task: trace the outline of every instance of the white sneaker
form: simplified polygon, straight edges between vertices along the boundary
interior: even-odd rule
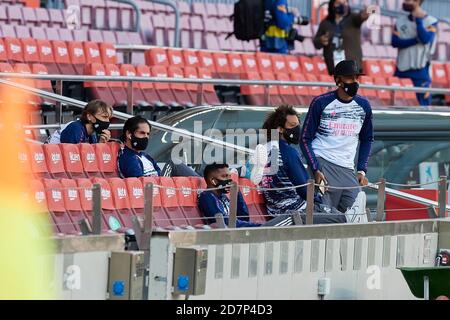
[[[256,147],[250,163],[254,165],[251,172],[250,179],[255,185],[258,185],[261,181],[264,173],[264,169],[268,162],[267,146],[259,144]]]
[[[368,221],[365,210],[366,206],[366,196],[365,192],[361,191],[360,191],[357,196],[354,203],[351,208],[348,209],[345,213],[347,220],[348,223],[367,223]]]

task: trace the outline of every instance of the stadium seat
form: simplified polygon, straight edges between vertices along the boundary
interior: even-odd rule
[[[299,59],[300,64],[303,71],[303,74],[306,75],[310,74],[313,75],[317,75],[319,74],[319,70],[318,72],[316,65],[310,57],[304,56],[300,56]]]
[[[156,111],[163,111],[169,109],[168,105],[162,102],[155,88],[154,83],[148,82],[139,82],[138,85],[140,88],[145,99],[144,100],[154,107]],[[145,65],[136,65],[136,72],[137,76],[142,77],[151,77],[151,72],[149,67]]]
[[[43,145],[39,144],[33,144],[28,144],[28,147],[30,158],[31,169],[33,173],[36,178],[51,178],[47,165],[46,158],[43,148]]]
[[[143,222],[144,216],[144,206],[145,202],[144,195],[144,188],[141,181],[137,178],[133,177],[134,178],[127,178],[123,180],[126,186],[130,202],[131,208],[136,216]]]
[[[214,89],[213,85],[207,84],[203,86],[203,103],[207,102],[206,103],[210,105],[219,105],[220,103],[219,99]],[[203,68],[198,68],[198,74],[196,69],[191,67],[185,67],[184,69],[185,77],[189,78],[212,79],[211,73],[207,69]],[[192,101],[197,102],[198,88],[199,88],[197,84],[187,84],[186,87],[189,92],[191,96]]]
[[[164,104],[171,107],[171,110],[180,110],[183,108],[177,101],[170,87],[170,83],[159,83],[157,82],[153,84],[160,99]],[[167,78],[168,76],[167,68],[163,66],[151,66],[150,71],[152,76],[155,77]]]
[[[243,71],[246,72],[254,72],[258,73],[259,71],[258,67],[254,53],[244,53],[240,56],[242,57],[243,65]]]
[[[271,85],[269,87],[270,98],[270,102],[269,104],[273,106],[278,106],[282,104],[283,104],[283,100],[279,90],[279,86]],[[273,73],[271,72],[260,72],[261,79],[263,80],[274,81],[275,77]]]
[[[43,182],[46,190],[47,206],[50,213],[58,230],[62,234],[70,234],[74,235],[80,233],[75,226],[66,211],[63,194],[64,192],[60,183],[58,180],[48,179],[44,179]]]
[[[35,80],[35,87],[38,89],[53,93],[53,90],[52,85],[50,80]],[[31,65],[31,70],[33,74],[46,75],[49,73],[47,68],[44,64],[35,63]],[[46,101],[47,105],[52,105],[55,103],[50,101]]]
[[[289,71],[288,70],[285,58],[284,59],[284,55],[272,54],[274,55],[270,55],[271,60],[272,64],[273,72],[276,74],[280,73],[285,74]]]
[[[230,66],[227,56],[227,54],[223,52],[213,52],[212,55],[213,60],[215,63],[216,68],[214,73],[213,74],[214,77],[225,78],[225,79],[231,77]]]
[[[392,99],[393,101],[392,91],[385,90],[383,89],[381,90],[377,89],[376,91],[379,99],[385,104],[383,105],[392,105],[393,103]],[[387,84],[384,78],[376,77],[374,77],[374,84],[377,85],[382,85],[386,86]]]
[[[312,96],[310,91],[311,87],[303,86],[294,86],[293,88],[296,95],[301,105],[309,106],[310,103],[313,97]],[[303,74],[299,73],[291,73],[289,78],[293,81],[305,82],[306,78]]]
[[[171,83],[169,85],[174,95],[177,102],[182,105],[188,107],[193,107],[194,105],[193,101],[187,90],[186,85],[185,83]],[[168,76],[171,78],[183,78],[184,76],[183,72],[180,67],[170,66],[168,68]]]
[[[197,52],[193,50],[182,50],[182,54],[184,61],[184,65],[187,67],[192,67],[196,68],[201,66],[200,61],[197,55]]]
[[[71,179],[60,179],[61,186],[65,189],[63,189],[63,194],[66,211],[69,215],[76,229],[80,230],[79,224],[80,220],[85,219],[86,217],[83,211],[81,204],[80,189],[79,191],[75,180]]]
[[[198,51],[197,55],[198,55],[200,66],[210,71],[213,76],[215,76],[217,72],[216,70],[216,66],[214,56],[213,58],[212,52],[205,51],[201,50],[203,51]]]
[[[383,76],[383,72],[378,61],[379,60],[374,60],[370,59],[372,60],[364,60],[363,63],[363,68],[365,72],[366,75],[372,77],[381,77]]]
[[[325,93],[336,89],[336,85],[335,82],[334,77],[327,74],[321,74],[317,77],[320,82],[325,82],[334,84],[328,87],[321,87],[322,91],[322,93]]]
[[[266,204],[265,206],[265,200],[262,191],[261,191],[258,189],[253,189],[253,197],[255,206],[259,213],[262,218],[266,220],[269,220]]]
[[[61,151],[63,159],[65,170],[68,176],[73,179],[78,178],[83,178],[87,177],[84,171],[82,163],[80,150],[76,144],[66,144],[62,143],[64,144],[59,144]]]
[[[142,109],[142,108],[151,109],[150,104],[145,101],[146,99],[141,90],[139,86],[139,83],[135,82],[133,82],[133,105],[138,106]],[[134,77],[136,76],[136,71],[134,66],[130,64],[121,64],[120,67],[120,72],[121,76]],[[128,83],[124,81],[125,91],[126,89],[126,94],[128,94]]]
[[[182,189],[177,191],[178,202],[183,213],[187,221],[188,225],[194,226],[195,228],[206,229],[202,217],[202,215],[198,208],[197,201],[197,192],[193,188],[192,183],[189,177],[174,177],[173,179],[175,187],[178,189]]]
[[[265,105],[265,90],[263,86],[259,85],[242,85],[240,88],[242,96],[246,99],[247,104],[252,105],[261,106]],[[261,80],[259,73],[255,72],[247,72],[242,75],[243,79]]]
[[[33,63],[34,62],[39,62],[40,58],[37,45],[36,40],[32,38],[25,38],[27,39],[22,39],[20,40],[22,44],[23,53],[24,61]]]
[[[244,178],[240,178],[239,181],[239,190],[242,193],[244,200],[246,203],[249,211],[250,221],[257,223],[265,223],[266,219],[262,216],[261,215],[257,205],[255,204],[254,193],[255,190],[251,189],[256,187],[255,186],[249,179]]]
[[[394,96],[394,100],[393,105],[398,106],[405,106],[409,105],[407,100],[405,98],[404,92],[402,91],[390,91],[391,95],[393,94]],[[387,78],[387,81],[388,85],[395,86],[402,86],[401,80],[399,78],[391,76],[392,77]]]
[[[121,218],[115,206],[113,199],[113,191],[107,180],[102,178],[98,178],[94,177],[95,178],[91,178],[93,184],[100,184],[101,188],[101,197],[102,213],[104,217],[107,224],[111,230],[120,232],[124,232],[124,227],[126,227],[125,222]]]
[[[302,69],[301,68],[298,57],[291,55],[287,55],[285,56],[286,66],[287,72],[293,74],[300,73]]]
[[[65,22],[64,12],[62,10],[58,9],[48,9],[49,16],[50,20],[51,27],[54,28],[64,28],[66,23]]]
[[[32,74],[31,70],[28,64],[24,63],[16,63],[13,67],[15,73],[28,74]],[[42,99],[38,96],[34,95],[29,95],[27,96],[28,102],[27,100],[28,104],[36,106],[41,104],[42,103]],[[20,82],[25,85],[33,87],[36,87],[36,81],[32,79],[21,79]]]
[[[0,38],[0,61],[6,61],[8,60],[7,53],[5,49],[5,45],[3,40],[4,39]]]
[[[52,41],[52,45],[54,54],[55,62],[61,74],[70,75],[75,75],[77,74],[70,60],[69,51],[68,47],[64,41]]]
[[[295,106],[301,104],[294,91],[294,87],[293,86],[289,86],[285,85],[287,86],[280,86],[278,87],[280,95],[284,104],[292,105]],[[290,81],[290,79],[287,73],[277,73],[276,75],[275,73],[276,79],[276,80],[283,81]]]
[[[124,87],[124,83],[120,81],[109,81],[108,86],[112,95],[114,99],[114,103],[112,105],[117,108],[121,107],[123,111],[127,105],[127,92]],[[119,67],[115,64],[106,64],[104,65],[107,76],[116,77],[121,76]]]
[[[68,42],[68,44],[70,60],[75,70],[77,75],[83,75],[84,73],[85,64],[87,63],[86,56],[84,52],[84,50],[82,42],[74,41],[70,41],[72,42]]]
[[[323,58],[322,57],[314,56],[313,58],[312,56],[312,61],[315,65],[315,68],[320,75],[324,75],[328,76],[328,70],[325,62]]]
[[[23,53],[21,44],[19,40],[15,38],[7,37],[5,37],[4,40],[5,47],[6,49],[7,57],[10,62],[23,62]]]
[[[18,158],[19,164],[21,168],[21,172],[28,175],[32,173],[31,166],[31,162],[30,155],[25,145],[21,144],[19,145]]]
[[[93,206],[93,193],[92,189],[93,187],[93,183],[90,179],[84,178],[80,178],[75,180],[79,189],[79,194],[80,198],[81,206],[92,227],[93,227],[93,212],[92,214]],[[101,218],[101,233],[111,233],[110,229],[107,225],[104,215],[102,213]]]
[[[124,180],[120,178],[109,178],[108,181],[111,188],[112,194],[113,196],[114,206],[118,213],[125,227],[133,229],[133,220],[134,214],[131,208],[131,206],[128,192],[127,187]]]
[[[85,175],[88,177],[102,177],[98,166],[96,153],[94,149],[93,145],[86,143],[82,143],[75,145],[78,146],[79,152],[81,156],[81,160]]]
[[[84,86],[88,91],[88,95],[93,99],[100,99],[104,101],[113,106],[116,106],[116,101],[110,90],[108,82],[104,81],[98,81],[94,82],[84,82]],[[91,64],[87,64],[85,68],[85,74],[87,75],[106,76],[106,71],[104,66],[100,63],[93,63]]]
[[[148,66],[169,66],[169,62],[166,50],[162,48],[152,48],[146,51],[145,52],[145,61]]]
[[[394,76],[395,68],[396,68],[395,63],[393,60],[379,60],[379,62],[381,69],[381,75],[387,79]]]
[[[89,41],[85,41],[84,43],[83,41],[84,52],[86,56],[86,60],[90,63],[102,63],[102,58],[100,54],[100,50],[98,44],[94,42]]]
[[[104,42],[99,44],[99,48],[101,57],[103,64],[117,64],[118,62],[116,50],[113,44],[108,42]]]
[[[261,73],[265,72],[270,73],[274,72],[272,65],[271,54],[261,52],[257,52],[255,55],[259,71]]]
[[[118,177],[117,168],[117,154],[112,152],[109,145],[104,143],[93,144],[97,160],[98,166],[103,177],[105,178]]]
[[[447,88],[448,88],[449,81],[448,81],[445,64],[441,63],[432,63],[432,83],[434,87]]]
[[[365,97],[370,101],[371,105],[378,106],[382,106],[383,102],[379,99],[377,93],[375,89],[369,89],[361,88],[360,90],[360,94]],[[372,77],[368,76],[360,76],[359,82],[362,84],[373,85],[374,81]]]
[[[60,29],[58,30],[59,36],[59,40],[62,41],[74,41],[74,37],[72,31],[73,30],[67,29]]]
[[[51,41],[45,40],[37,40],[37,44],[40,57],[40,62],[46,66],[50,74],[58,74],[59,70],[55,62],[54,52],[53,51],[53,47],[50,42]]]
[[[48,207],[47,202],[46,192],[43,183],[39,180],[31,180],[30,187],[31,196],[27,198],[29,198],[33,206],[37,210],[36,214],[45,214],[47,215],[49,211]],[[49,220],[49,225],[55,234],[61,233],[60,232],[51,214],[48,216]]]
[[[45,156],[47,165],[49,172],[53,179],[68,178],[68,176],[64,167],[63,156],[58,144],[44,144],[43,149]]]
[[[404,94],[405,98],[409,103],[409,105],[413,106],[417,106],[418,104],[417,98],[415,92],[407,91],[405,91]],[[407,78],[404,78],[400,79],[401,82],[404,87],[414,87],[414,85],[411,79]]]
[[[309,91],[312,97],[315,97],[324,93],[324,89],[323,87],[315,86],[310,86],[309,89]],[[317,76],[314,74],[307,73],[306,76],[306,80],[309,82],[317,82],[319,81],[318,76]]]
[[[182,68],[184,67],[184,61],[183,57],[182,50],[176,49],[167,49],[167,58],[169,65],[170,66]]]
[[[162,208],[161,195],[162,190],[154,185],[153,192],[153,199],[152,203],[153,207],[153,225],[157,227],[164,228],[169,228],[172,226],[170,221],[164,209]],[[148,183],[152,183],[155,185],[159,185],[160,181],[160,177],[141,177],[140,179],[144,188]]]
[[[160,177],[160,184],[162,187],[160,190],[162,206],[171,222],[172,225],[181,227],[185,228],[188,224],[178,203],[177,191],[175,190],[175,186],[173,181],[171,177]]]
[[[241,55],[238,53],[234,53],[234,52],[228,54],[229,75],[229,78],[234,79],[238,79],[240,78],[243,71],[243,61]]]
[[[39,26],[44,27],[49,27],[50,25],[50,18],[49,13],[46,8],[36,8],[35,10],[37,19],[39,23]]]

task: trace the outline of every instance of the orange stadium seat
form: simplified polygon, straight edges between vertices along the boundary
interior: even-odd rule
[[[87,177],[84,171],[82,163],[80,150],[76,144],[59,144],[62,154],[65,170],[68,176],[73,179],[78,178],[83,178]]]
[[[62,153],[59,147],[59,145],[55,144],[43,144],[43,150],[45,155],[47,166],[51,175],[54,179],[68,178],[64,165]]]
[[[195,177],[174,177],[173,180],[176,188],[183,189],[177,191],[178,202],[183,213],[189,225],[194,226],[197,228],[204,228],[204,225],[201,213],[198,208],[197,203],[197,192],[193,188],[192,181],[189,179]]]
[[[31,166],[31,162],[30,155],[25,145],[21,144],[19,144],[19,148],[18,157],[19,164],[23,173],[27,174],[27,175],[32,173]]]
[[[182,50],[182,55],[184,59],[184,65],[187,67],[192,67],[196,68],[201,66],[201,64],[196,51],[192,50],[188,50],[184,49],[186,50]]]
[[[310,106],[309,105],[312,99],[311,91],[311,87],[303,86],[293,86],[295,95],[296,94],[297,98],[302,105]],[[306,78],[303,74],[299,73],[291,73],[289,78],[293,81],[305,82]]]
[[[433,86],[438,87],[444,88],[448,88],[449,81],[448,81],[445,64],[441,63],[432,63],[432,82]]]
[[[133,82],[133,104],[136,105],[140,105],[147,104],[146,99],[143,94],[139,86],[139,83],[135,82]],[[120,67],[120,75],[123,76],[132,77],[136,76],[136,71],[134,66],[130,64],[121,64]],[[126,89],[126,94],[128,94],[128,83],[124,81],[125,91]]]
[[[47,165],[46,158],[43,148],[43,145],[39,144],[33,144],[28,144],[28,147],[30,158],[31,169],[33,173],[36,178],[51,178]]]
[[[182,51],[178,49],[167,49],[167,55],[169,66],[177,67],[182,68],[184,67],[184,61]]]
[[[215,77],[224,78],[229,78],[231,73],[230,70],[230,65],[227,57],[227,53],[223,52],[217,52],[217,51],[212,53],[212,56],[215,63],[216,68],[215,70],[216,74],[212,73]]]
[[[273,71],[275,74],[282,73],[284,74],[288,72],[288,69],[286,61],[284,55],[272,54],[270,56],[272,64]]]
[[[146,51],[145,52],[145,61],[147,65],[152,66],[169,66],[169,62],[167,54],[166,49],[160,48],[152,48]]]
[[[394,101],[393,105],[401,105],[406,106],[408,105],[408,101],[405,98],[404,92],[402,91],[393,91],[389,92],[392,94],[393,92],[394,96]],[[392,77],[387,78],[387,83],[392,86],[402,86],[401,80],[399,78],[391,76]]]
[[[314,97],[315,97],[323,93],[324,92],[323,87],[315,86],[310,86],[309,88],[311,96]],[[306,76],[306,80],[309,82],[317,82],[319,81],[318,77],[314,74],[307,73]]]
[[[124,179],[126,185],[131,207],[135,215],[142,220],[144,219],[144,189],[142,183],[138,178],[133,177]]]
[[[230,76],[231,79],[238,79],[240,78],[243,71],[243,60],[240,54],[238,53],[229,53],[228,56],[228,60]]]
[[[2,38],[0,38],[0,61],[6,61],[8,60],[7,53],[5,46],[5,44]]]
[[[177,109],[181,109],[181,108],[174,95],[170,87],[170,83],[155,82],[154,86],[158,95],[163,103],[168,106],[171,106],[173,110]],[[167,68],[163,66],[151,66],[150,69],[151,74],[153,77],[168,78],[168,73]]]
[[[258,73],[259,71],[258,66],[256,60],[255,54],[253,53],[244,53],[240,56],[242,57],[243,65],[243,71],[246,72],[254,72]]]
[[[322,87],[322,91],[323,93],[331,91],[336,89],[336,87],[334,77],[327,74],[320,74],[318,77],[318,78],[320,82],[325,82],[332,83],[334,84],[328,87]]]
[[[269,86],[270,100],[270,105],[274,106],[278,106],[284,103],[281,95],[280,93],[279,86],[271,85]],[[271,72],[261,72],[260,75],[263,80],[267,80],[274,81],[275,77],[273,73]]]
[[[260,73],[264,72],[271,73],[274,71],[272,65],[271,54],[261,52],[257,52],[255,55],[257,63],[258,68]]]
[[[302,69],[301,68],[298,57],[293,55],[286,55],[285,57],[287,72],[293,74],[300,73]]]
[[[98,143],[93,145],[96,154],[97,160],[98,165],[103,177],[105,178],[118,177],[117,168],[117,153],[113,153],[109,145],[104,143]]]
[[[66,211],[69,215],[75,227],[78,232],[80,230],[79,221],[86,218],[86,217],[82,209],[81,202],[80,192],[77,187],[76,180],[70,179],[60,179],[61,186],[65,189],[63,189],[63,194]]]
[[[47,206],[56,226],[61,234],[79,234],[79,232],[71,220],[66,210],[64,202],[63,191],[62,187],[59,181],[50,179],[44,179],[43,182],[46,189]]]
[[[247,205],[249,211],[250,221],[257,223],[265,223],[265,219],[260,213],[255,203],[254,197],[254,193],[252,189],[256,187],[255,186],[249,179],[244,178],[240,178],[239,181],[239,190],[240,190]]]
[[[205,84],[207,85],[203,85],[203,92],[204,102],[205,100],[208,104],[215,105],[219,105],[220,101],[214,88],[212,84]],[[209,79],[213,78],[211,73],[208,69],[204,68],[198,68],[198,77],[202,79]]]
[[[194,106],[193,100],[191,98],[187,90],[186,85],[185,83],[172,83],[171,82],[170,87],[171,88],[175,98],[178,103],[184,106],[190,107]],[[184,74],[181,68],[173,66],[169,66],[168,69],[168,76],[172,78],[184,78]]]
[[[162,207],[162,203],[161,199],[163,190],[155,186],[154,185],[153,192],[153,225],[163,228],[171,228],[171,222],[168,217],[166,213]],[[160,177],[141,177],[140,179],[145,189],[146,184],[151,183],[155,185],[160,185]]]
[[[391,105],[392,103],[392,91],[384,90],[385,89],[379,90],[377,89],[376,91],[379,99],[386,105]],[[387,84],[384,78],[382,78],[374,77],[374,84],[377,85],[387,85]]]
[[[279,86],[279,91],[284,104],[293,105],[298,105],[302,103],[298,100],[296,95],[294,91],[294,87],[292,86]],[[288,74],[284,73],[279,73],[274,76],[276,76],[276,80],[283,81],[290,81]]]
[[[419,105],[418,104],[417,98],[415,92],[409,91],[405,91],[404,94],[405,98],[409,103],[409,105],[415,106]],[[411,79],[405,78],[400,79],[401,82],[404,87],[414,87],[414,85]]]
[[[89,177],[101,177],[101,175],[97,162],[97,157],[94,148],[91,144],[85,143],[81,143],[77,145],[79,149],[79,152],[81,156],[81,160],[82,164],[85,174]]]
[[[315,65],[315,67],[317,71],[320,75],[327,75],[328,77],[328,70],[325,62],[323,58],[322,57],[314,56],[313,58],[312,56],[312,61]]]
[[[37,40],[37,45],[39,53],[39,57],[40,57],[39,61],[46,66],[50,74],[58,74],[59,70],[55,62],[55,58],[52,44],[47,40]]]
[[[207,69],[214,75],[217,73],[215,61],[213,57],[212,52],[206,51],[198,51],[198,55],[200,66]]]
[[[114,106],[116,103],[116,101],[110,90],[108,82],[104,81],[97,81],[93,82],[84,82],[84,87],[88,89],[89,94],[92,99],[101,99],[109,104]],[[106,76],[107,74],[104,65],[97,63],[93,63],[91,64],[87,64],[85,68],[85,75]]]
[[[260,106],[265,105],[265,90],[263,86],[259,85],[244,85],[240,86],[241,94],[245,97],[248,104]],[[261,80],[259,73],[253,72],[247,72],[243,74],[243,79],[260,80]]]
[[[69,54],[69,50],[65,42],[56,40],[57,41],[52,41],[53,50],[54,54],[55,62],[56,63],[61,74],[70,75],[75,75],[77,74],[73,66],[72,65]]]
[[[395,61],[393,60],[379,60],[380,65],[381,69],[381,73],[383,77],[388,78],[394,76],[395,68],[396,68]]]
[[[22,62],[24,61],[23,56],[23,52],[21,43],[19,39],[9,37],[5,37],[4,40],[5,47],[6,49],[7,57],[10,62]]]
[[[88,63],[92,63],[92,61],[88,61],[85,54],[83,44],[82,42],[74,41],[70,41],[69,40],[68,45],[70,60],[73,65],[75,71],[77,75],[82,75],[84,74],[85,64]]]
[[[145,101],[149,103],[156,108],[162,109],[164,110],[168,109],[167,104],[163,103],[160,97],[156,91],[153,83],[149,82],[139,82],[138,85],[140,88],[144,97],[145,97]],[[151,75],[150,67],[143,65],[136,65],[136,72],[137,76],[142,77],[150,77]]]
[[[33,204],[37,207],[40,212],[37,213],[39,214],[44,214],[45,211],[46,215],[49,211],[48,207],[47,202],[46,192],[43,183],[39,180],[31,180],[30,188],[31,194],[31,196],[29,197]],[[55,223],[54,219],[49,214],[50,224],[50,225],[54,233],[58,233],[60,232]]]
[[[117,107],[122,106],[122,107],[127,105],[127,93],[124,87],[124,83],[120,81],[109,81],[108,84],[109,87],[115,103],[111,104]],[[114,77],[118,77],[122,74],[120,74],[120,70],[118,66],[114,64],[105,64],[104,67],[105,67],[106,75],[109,76]]]
[[[84,52],[86,56],[86,60],[90,63],[102,63],[102,58],[100,54],[100,50],[98,44],[94,42],[86,41],[84,43],[83,41]]]
[[[299,59],[303,74],[307,75],[309,74],[313,75],[317,75],[319,74],[319,70],[318,72],[316,65],[310,57],[302,56],[300,56]]]
[[[29,62],[40,62],[40,57],[37,44],[35,39],[31,38],[25,38],[27,39],[22,39],[20,40],[22,44],[23,53],[24,61]]]
[[[100,55],[102,60],[103,64],[117,64],[118,62],[116,50],[113,44],[108,42],[104,42],[99,44]]]
[[[179,206],[178,201],[177,191],[175,189],[175,185],[171,177],[160,177],[160,183],[162,187],[160,190],[162,206],[170,220],[171,220],[171,224],[175,226],[184,227],[188,224],[184,216],[182,211]]]
[[[360,94],[368,99],[372,105],[378,106],[383,105],[380,99],[378,98],[376,90],[372,89],[367,89],[361,88],[360,90]],[[359,81],[361,84],[365,84],[372,85],[374,84],[373,78],[369,76],[361,76]]]
[[[381,77],[383,76],[383,72],[377,60],[364,60],[363,63],[363,68],[365,72],[366,75],[372,77]]]
[[[134,214],[131,208],[131,206],[128,192],[127,187],[124,180],[120,178],[109,178],[108,181],[111,188],[113,198],[114,202],[114,206],[118,213],[125,227],[133,228],[133,220]]]

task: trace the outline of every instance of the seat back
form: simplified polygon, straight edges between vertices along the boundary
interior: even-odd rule
[[[104,65],[105,64],[117,64],[118,62],[116,50],[113,44],[111,43],[106,42],[102,42],[99,47],[100,51],[101,59]]]
[[[81,203],[80,192],[77,187],[76,181],[72,179],[61,179],[60,181],[61,185],[64,189],[63,190],[63,194],[66,210],[71,211],[81,211],[82,209]]]
[[[56,178],[57,177],[62,177],[67,178],[66,172],[64,166],[63,158],[62,153],[59,147],[59,145],[55,144],[45,144],[44,143],[43,148],[45,155],[48,168],[51,175]]]
[[[86,57],[84,50],[83,44],[82,42],[74,41],[69,41],[68,44],[69,53],[70,61],[74,64],[84,64],[87,62]],[[90,64],[93,61],[89,61]]]
[[[143,209],[145,204],[144,199],[144,188],[141,181],[137,178],[127,178],[124,180],[126,185],[130,201],[130,204],[133,209]]]
[[[81,156],[81,160],[84,171],[85,172],[89,175],[94,175],[99,174],[99,166],[98,166],[96,153],[93,146],[91,144],[85,143],[80,143],[82,144],[78,144],[79,152]]]
[[[40,58],[40,62],[45,63],[54,63],[55,59],[53,50],[53,46],[51,45],[50,41],[46,40],[37,40],[37,44],[39,52]]]
[[[86,60],[91,63],[102,63],[102,58],[100,54],[100,50],[98,44],[94,42],[86,41],[84,43],[83,41],[84,52],[86,56]]]
[[[151,66],[169,66],[169,62],[166,50],[162,48],[152,48],[146,51],[145,52],[145,59],[146,65]]]
[[[33,173],[39,175],[44,174],[48,174],[49,171],[47,165],[45,154],[43,149],[43,145],[37,144],[29,144],[28,147],[30,158],[31,169]]]
[[[31,62],[39,62],[40,58],[37,45],[36,40],[32,38],[27,38],[25,39],[21,39],[23,52],[24,60],[24,61]]]
[[[100,171],[104,174],[116,174],[117,176],[117,154],[113,154],[108,144],[102,143],[98,143],[94,145],[95,154],[96,152],[97,161]]]
[[[76,176],[79,177],[84,177],[84,172],[81,158],[81,154],[79,149],[76,144],[59,144],[62,154],[64,164],[66,172],[72,177]]]
[[[271,55],[267,53],[259,52],[258,51],[255,55],[258,67],[260,73],[262,72],[266,72],[270,73],[274,72],[272,64]]]
[[[129,198],[128,194],[128,190],[124,180],[120,178],[109,178],[108,180],[112,193],[115,208],[119,210],[124,209],[130,209],[131,207]]]

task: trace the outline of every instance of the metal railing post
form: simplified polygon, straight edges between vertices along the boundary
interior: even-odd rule
[[[313,223],[314,200],[314,185],[315,181],[313,179],[309,179],[308,181],[307,192],[307,198],[306,217],[306,225],[312,225]]]
[[[133,81],[128,81],[127,92],[127,107],[126,109],[128,114],[133,115],[134,110],[133,109]]]
[[[439,206],[439,218],[445,218],[446,216],[447,193],[447,178],[445,175],[441,176],[440,175],[439,188],[438,200]]]
[[[134,1],[130,0],[114,0],[114,1],[131,5],[134,9],[136,16],[136,18],[134,28],[134,32],[139,32],[140,30],[141,12],[141,10],[138,5]]]
[[[101,188],[100,184],[94,184],[92,190],[92,200],[93,208],[92,212],[93,218],[93,229],[92,227],[93,234],[100,234],[101,232]]]
[[[56,101],[55,109],[56,113],[56,119],[58,124],[62,124],[62,102],[60,101]],[[57,80],[56,83],[56,94],[63,95],[63,80]]]
[[[237,183],[233,181],[231,184],[230,201],[230,210],[229,215],[228,228],[236,228],[237,212],[237,206],[238,188]]]
[[[380,178],[378,187],[377,204],[377,212],[376,221],[383,221],[385,206],[385,201],[386,195],[385,190],[386,186],[386,182],[384,178]]]
[[[264,85],[264,101],[267,106],[270,105],[270,85]]]
[[[199,106],[203,104],[203,85],[201,82],[199,85],[198,83],[197,96],[197,105]]]
[[[151,237],[153,229],[153,199],[154,187],[153,183],[149,183],[145,185],[144,192],[144,219],[143,230],[141,238],[139,245],[139,249],[144,252],[144,271],[143,296],[143,300],[148,300],[149,280],[150,253],[150,247]]]

